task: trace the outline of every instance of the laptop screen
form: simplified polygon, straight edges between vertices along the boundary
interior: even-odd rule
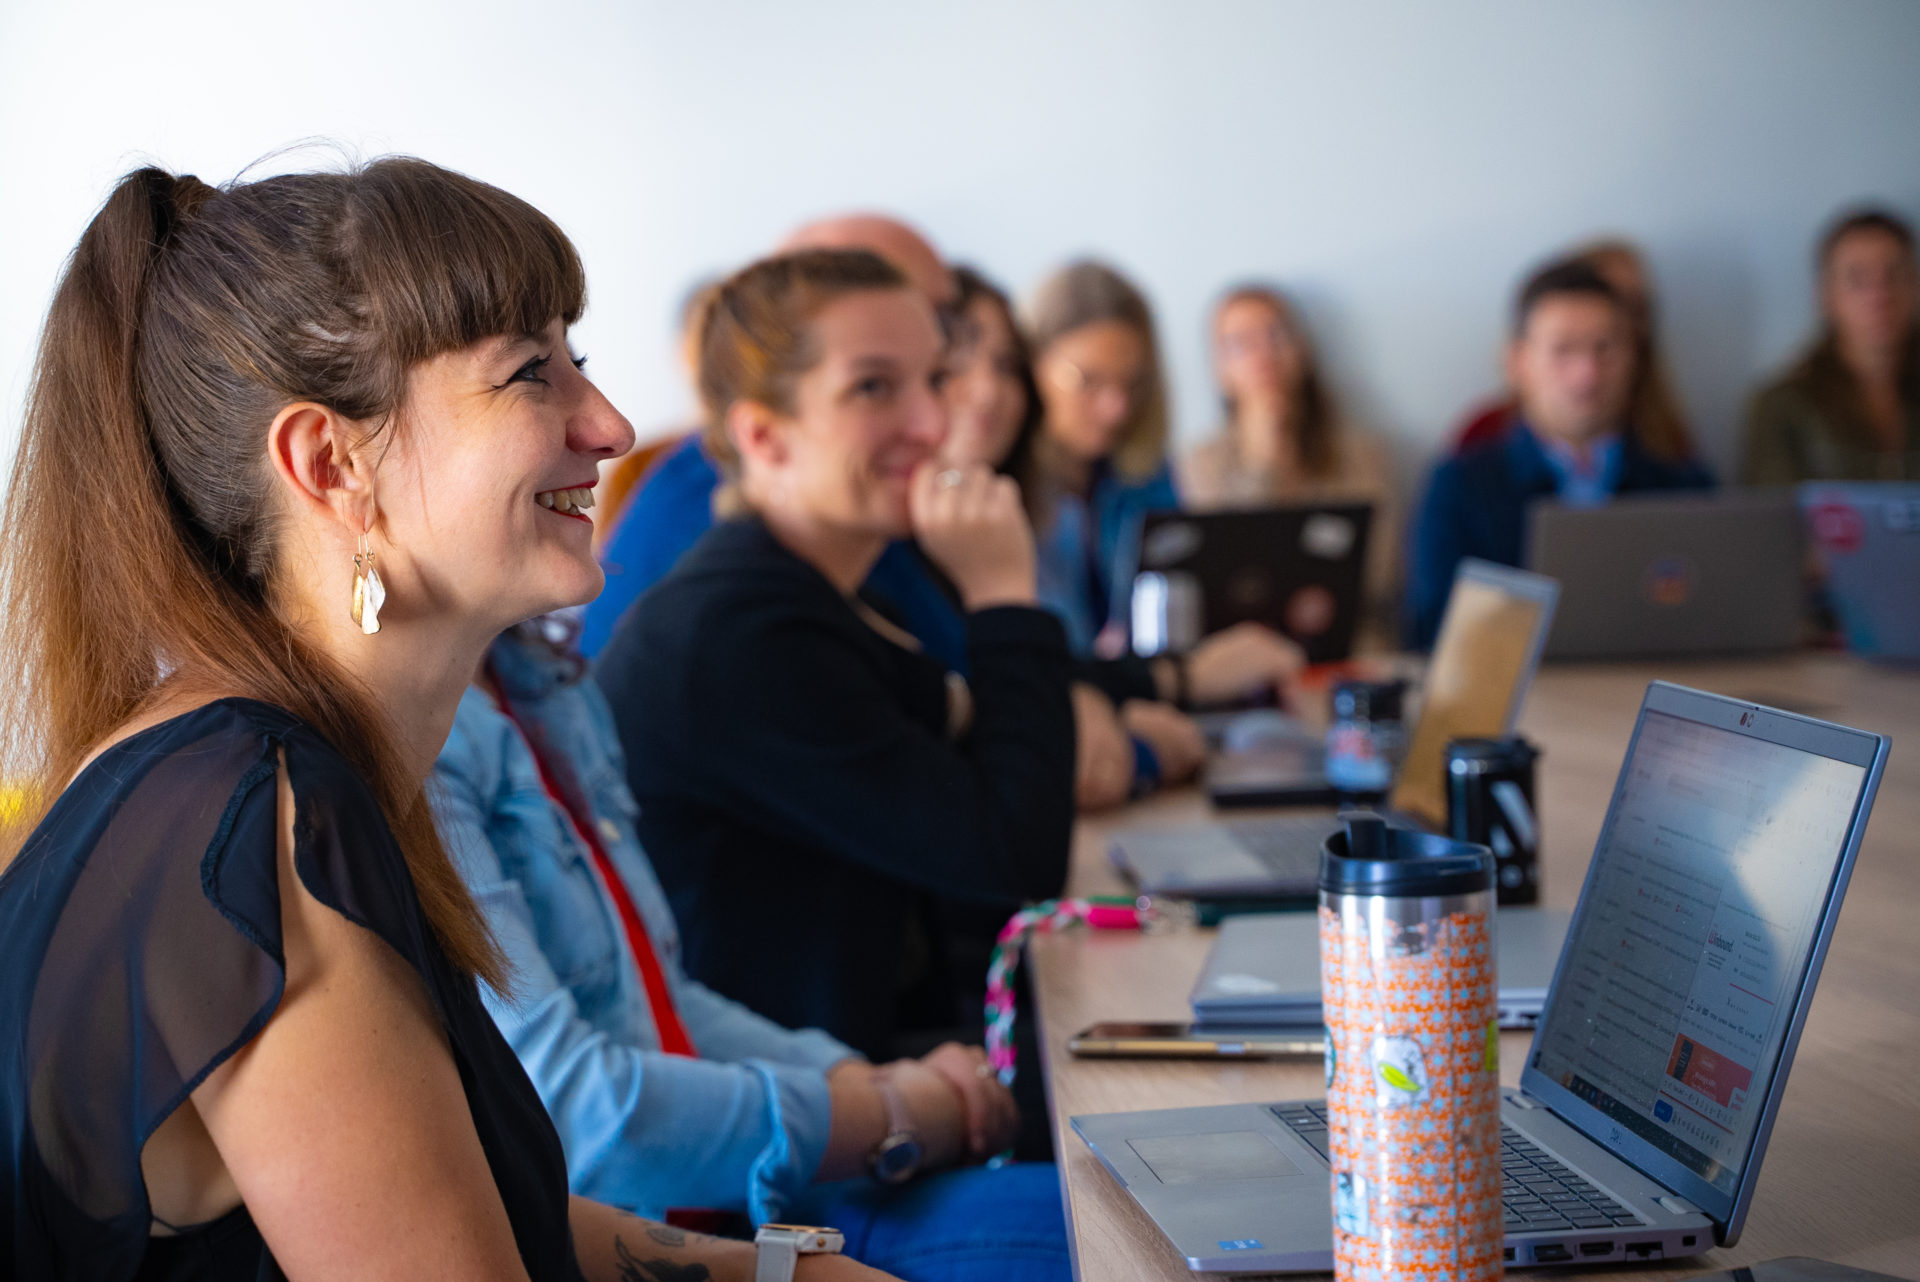
[[[1740,1180],[1776,1069],[1868,770],[1863,767],[1648,708],[1622,774],[1611,822],[1602,840],[1562,962],[1557,988],[1535,1039],[1532,1067],[1730,1196]]]
[[[1417,816],[1438,830],[1446,824],[1445,753],[1454,739],[1498,736],[1511,730],[1524,689],[1530,681],[1553,610],[1557,589],[1551,580],[1517,570],[1464,563],[1453,584],[1426,676],[1418,719],[1389,802],[1391,809]]]

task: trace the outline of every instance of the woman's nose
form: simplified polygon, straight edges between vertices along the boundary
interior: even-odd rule
[[[907,429],[910,436],[935,448],[945,440],[949,425],[949,412],[946,402],[940,397],[930,392],[917,398],[909,411]]]
[[[596,386],[588,382],[581,406],[569,421],[569,447],[576,452],[618,458],[631,450],[636,440],[636,434],[629,420],[619,412]]]

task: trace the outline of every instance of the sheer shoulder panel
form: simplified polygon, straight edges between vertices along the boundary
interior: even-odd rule
[[[281,710],[247,700],[225,700],[153,727],[103,752],[68,788],[0,881],[0,1139],[0,1262],[21,1277],[123,1279],[141,1276],[151,1223],[139,1157],[145,1141],[203,1079],[263,1028],[282,997],[284,970],[279,904],[277,773],[283,752],[295,799],[296,868],[314,897],[378,934],[422,973],[444,1019],[450,975],[438,949],[429,945],[404,861],[364,780],[313,732]],[[245,1277],[278,1275],[251,1225],[233,1257],[252,1255]]]

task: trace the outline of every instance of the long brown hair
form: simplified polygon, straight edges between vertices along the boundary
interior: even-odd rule
[[[344,172],[283,175],[220,188],[150,167],[123,177],[81,238],[55,294],[43,333],[8,501],[0,584],[8,604],[0,630],[0,769],[30,785],[31,804],[8,836],[15,849],[93,748],[172,692],[247,696],[281,707],[314,728],[367,778],[404,852],[429,925],[455,965],[498,986],[505,978],[502,958],[438,837],[422,788],[402,771],[393,727],[354,680],[291,625],[278,605],[277,510],[263,445],[265,427],[286,403],[311,399],[381,434],[403,421],[407,373],[422,360],[503,333],[537,332],[559,317],[571,324],[584,308],[584,278],[576,251],[550,219],[504,191],[415,159],[388,158]]]
[[[1269,308],[1284,327],[1301,355],[1301,377],[1289,408],[1300,465],[1307,476],[1317,478],[1328,476],[1336,467],[1336,418],[1332,399],[1320,372],[1317,354],[1294,308],[1281,290],[1265,284],[1247,283],[1230,288],[1213,308],[1210,337],[1217,345],[1221,320],[1227,308],[1238,302],[1257,302]],[[1237,431],[1237,408],[1230,392],[1223,396],[1230,429]]]
[[[980,272],[967,265],[956,265],[952,271],[957,293],[951,310],[956,319],[955,346],[960,347],[980,341],[966,317],[975,302],[984,300],[997,309],[1011,334],[1017,368],[1015,375],[1025,400],[1025,409],[1006,456],[998,461],[995,470],[1020,482],[1030,518],[1037,520],[1034,449],[1043,411],[1026,336],[1021,330],[1009,294]]]
[[[1838,423],[1861,423],[1867,418],[1863,395],[1858,379],[1841,355],[1838,333],[1822,302],[1820,332],[1796,365],[1795,374],[1804,381],[1812,401],[1827,418]],[[1883,235],[1893,240],[1911,260],[1915,252],[1915,236],[1908,224],[1892,212],[1872,206],[1847,210],[1831,222],[1818,241],[1816,265],[1823,296],[1834,256],[1842,242],[1857,234]],[[1902,345],[1896,379],[1904,402],[1920,391],[1920,317]]]
[[[727,430],[728,409],[738,400],[754,401],[782,414],[792,414],[795,382],[821,359],[810,334],[811,322],[828,304],[853,293],[909,288],[908,279],[894,266],[870,251],[853,249],[805,249],[764,258],[736,272],[709,291],[698,325],[698,388],[705,417],[701,441],[724,479],[713,500],[716,515],[736,515],[744,508],[738,492],[740,458]]]
[[[1115,322],[1133,329],[1144,342],[1147,357],[1144,386],[1111,460],[1117,473],[1130,481],[1146,478],[1165,466],[1169,421],[1165,377],[1150,305],[1139,289],[1116,269],[1095,261],[1085,260],[1068,264],[1045,279],[1035,291],[1026,309],[1026,332],[1035,358],[1042,356],[1053,342],[1073,331],[1098,323]]]

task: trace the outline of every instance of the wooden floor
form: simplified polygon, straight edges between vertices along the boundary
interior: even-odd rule
[[[1543,751],[1539,778],[1545,903],[1571,909],[1579,890],[1644,689],[1655,676],[1893,736],[1888,768],[1792,1072],[1744,1235],[1735,1246],[1674,1264],[1571,1271],[1580,1280],[1615,1276],[1655,1282],[1791,1255],[1811,1256],[1906,1277],[1920,1277],[1920,674],[1877,669],[1840,656],[1804,655],[1774,661],[1547,667],[1535,683],[1520,727]],[[1145,935],[1075,932],[1036,940],[1032,959],[1044,1061],[1079,1278],[1089,1282],[1127,1282],[1195,1276],[1071,1131],[1067,1119],[1080,1113],[1315,1097],[1324,1092],[1320,1062],[1265,1065],[1075,1060],[1064,1049],[1070,1034],[1098,1020],[1190,1018],[1186,1000],[1214,932],[1182,926]],[[1204,800],[1190,792],[1159,797],[1101,821],[1083,821],[1076,833],[1072,893],[1124,892],[1106,860],[1107,837],[1120,826],[1206,818]],[[1530,1035],[1503,1035],[1503,1081],[1516,1084]]]

